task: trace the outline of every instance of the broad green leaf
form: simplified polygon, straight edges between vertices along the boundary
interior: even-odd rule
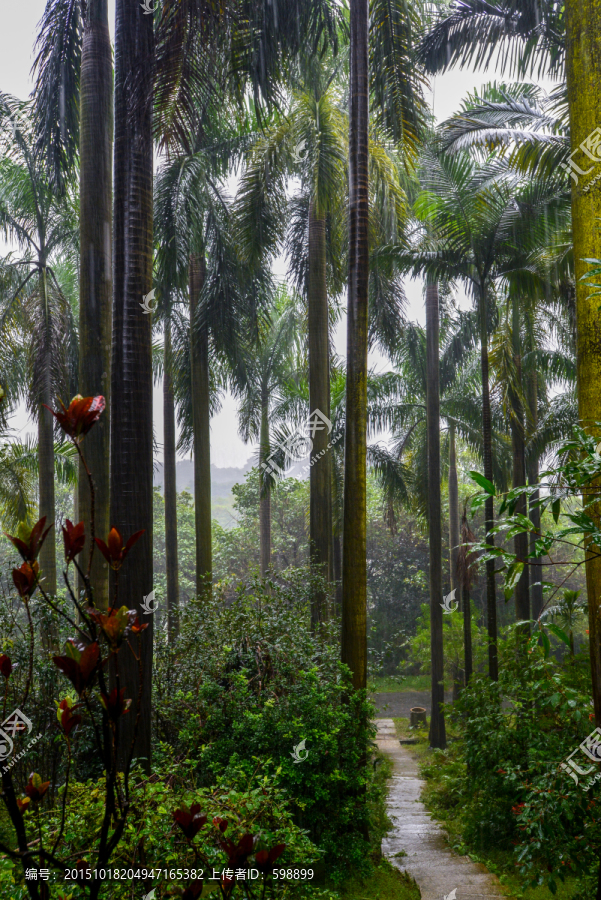
[[[469,471],[468,473],[472,480],[476,482],[481,488],[489,494],[494,497],[496,495],[496,491],[494,485],[487,479],[481,474],[475,471]]]
[[[505,578],[504,591],[506,602],[510,599],[514,589],[522,574],[524,567],[524,563],[515,561],[509,567]]]
[[[560,513],[560,499],[555,499],[552,504],[552,511],[553,519],[557,525]]]
[[[561,628],[556,625],[552,623],[548,623],[546,627],[553,634],[562,641],[569,647],[570,645],[569,637],[567,635]]]

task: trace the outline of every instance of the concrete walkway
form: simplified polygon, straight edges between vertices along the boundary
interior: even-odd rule
[[[466,856],[458,856],[447,844],[444,830],[432,819],[419,798],[423,783],[419,777],[418,764],[406,749],[399,744],[392,719],[377,719],[378,734],[377,741],[379,748],[393,760],[394,766],[387,806],[389,816],[394,826],[382,843],[383,854],[396,866],[413,877],[420,889],[422,900],[490,900],[507,896],[496,877],[482,865],[474,863]],[[403,850],[407,855],[397,856]]]

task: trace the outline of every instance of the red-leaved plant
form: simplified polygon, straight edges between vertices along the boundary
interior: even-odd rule
[[[29,601],[36,590],[50,608],[69,623],[75,635],[66,642],[63,653],[53,656],[53,663],[69,682],[79,700],[67,696],[57,702],[57,726],[66,746],[67,756],[65,783],[61,799],[60,824],[51,847],[43,844],[39,814],[50,785],[40,774],[32,772],[19,797],[9,767],[2,767],[2,797],[16,836],[16,848],[0,843],[0,852],[21,863],[24,871],[53,867],[61,879],[74,862],[61,859],[59,855],[64,831],[71,762],[71,744],[85,720],[91,725],[97,752],[104,769],[104,816],[91,860],[77,860],[76,869],[84,873],[91,868],[101,869],[107,866],[123,835],[129,811],[130,775],[134,746],[121,747],[119,720],[128,713],[132,702],[120,685],[119,654],[126,644],[138,663],[140,686],[143,673],[140,634],[148,626],[140,624],[136,611],[118,604],[118,572],[130,551],[143,532],[138,532],[124,541],[117,528],[112,527],[106,541],[96,538],[94,530],[94,483],[81,448],[82,439],[97,422],[105,407],[104,397],[76,397],[60,411],[51,411],[76,448],[88,478],[92,501],[89,528],[89,554],[85,565],[80,565],[79,558],[86,544],[86,524],[67,521],[62,529],[65,561],[64,581],[77,613],[73,617],[64,612],[46,592],[38,561],[39,552],[52,526],[47,527],[45,518],[40,519],[27,534],[7,535],[24,561],[12,571],[13,583],[24,604],[29,626],[29,666],[24,691],[17,706],[24,709],[31,685],[33,670],[34,631]],[[104,611],[95,607],[89,576],[95,547],[99,548],[116,573],[113,608]],[[31,900],[47,900],[50,896],[48,884],[39,877],[25,879],[25,885]],[[14,667],[9,657],[0,655],[0,674],[5,680],[3,715],[5,719],[9,680]],[[80,877],[79,883],[91,900],[97,900],[103,882]],[[71,565],[76,570],[84,586],[83,598],[76,596],[69,577]],[[29,835],[28,819],[32,809],[38,822],[35,838]],[[139,712],[133,729],[135,737],[139,723]]]

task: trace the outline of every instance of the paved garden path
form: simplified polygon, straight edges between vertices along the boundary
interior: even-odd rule
[[[448,847],[443,829],[432,819],[419,798],[423,783],[419,777],[417,762],[399,742],[392,719],[376,719],[378,730],[377,741],[379,748],[393,760],[394,766],[387,806],[389,816],[394,826],[382,843],[383,854],[396,866],[413,877],[420,889],[422,900],[490,900],[507,896],[496,877],[482,865],[474,863],[466,856],[459,856]]]

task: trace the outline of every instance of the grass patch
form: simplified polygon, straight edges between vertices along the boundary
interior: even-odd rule
[[[402,692],[415,691],[429,691],[431,687],[431,679],[429,675],[413,675],[409,676],[390,676],[374,677],[369,680],[369,690],[374,693]]]
[[[367,879],[351,879],[339,888],[339,893],[342,900],[420,900],[420,891],[410,877],[402,873],[387,860],[383,858],[375,869],[373,875]]]

